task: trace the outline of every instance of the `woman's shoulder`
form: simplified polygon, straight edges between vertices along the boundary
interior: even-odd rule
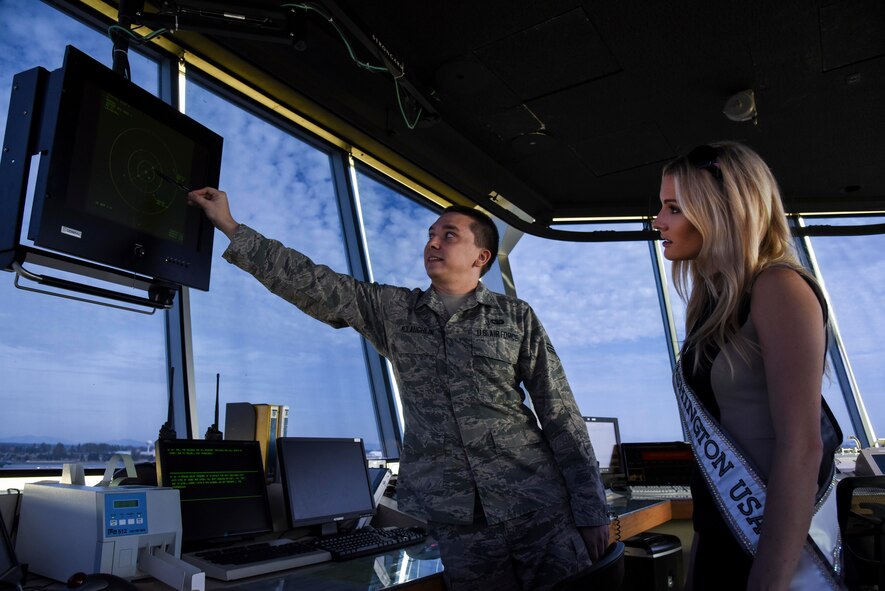
[[[791,283],[797,280],[806,281],[802,271],[789,265],[783,264],[773,264],[760,269],[756,274],[753,281],[754,290],[760,283],[764,285],[787,283]]]
[[[755,294],[759,290],[764,292],[773,289],[777,290],[784,289],[796,289],[802,292],[808,290],[817,296],[822,293],[817,282],[805,269],[787,264],[782,263],[768,265],[757,272],[752,281],[751,290]]]
[[[751,300],[755,309],[763,308],[781,310],[797,306],[811,306],[820,309],[825,307],[822,295],[814,279],[801,270],[787,265],[772,265],[760,271],[756,276],[751,289]]]

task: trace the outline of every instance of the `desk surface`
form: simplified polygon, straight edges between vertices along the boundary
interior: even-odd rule
[[[382,555],[363,557],[341,562],[329,562],[227,582],[206,577],[206,589],[220,591],[242,590],[247,591],[376,591],[384,589],[402,589],[434,591],[444,591],[440,574],[444,569],[433,540],[429,538],[424,542],[402,549],[393,550]],[[64,584],[31,573],[28,579],[28,587],[38,587],[47,591],[70,591]],[[173,588],[158,580],[149,577],[135,580],[136,587],[141,591],[168,591]]]
[[[371,591],[398,588],[425,589],[429,591],[443,591],[441,576],[443,566],[432,540],[428,538],[427,542],[404,549],[395,550],[380,556],[359,558],[343,562],[323,563],[280,573],[240,581],[224,582],[207,579],[207,590],[280,591]],[[686,519],[691,517],[692,501],[648,500],[634,500],[619,498],[609,504],[618,518],[611,526],[611,539],[625,539],[674,519]]]
[[[238,589],[246,591],[369,591],[408,587],[414,589],[442,590],[441,574],[443,567],[436,548],[432,546],[432,539],[428,538],[427,542],[405,549],[395,550],[380,556],[359,558],[343,562],[323,563],[265,576],[259,579],[252,578],[228,583],[207,579],[207,589],[225,590]],[[691,501],[649,500],[634,500],[619,498],[610,503],[611,509],[619,517],[611,526],[611,539],[625,539],[674,519],[690,519],[692,506]]]
[[[404,549],[394,550],[379,556],[357,558],[342,562],[329,562],[239,581],[224,582],[207,579],[207,589],[239,589],[250,591],[372,591],[417,585],[424,581],[423,589],[443,589],[439,575],[444,569],[433,541],[429,537],[426,542]]]
[[[414,590],[443,591],[442,576],[443,566],[433,540],[429,537],[425,542],[403,549],[394,550],[378,556],[358,558],[342,562],[329,562],[231,582],[225,582],[207,578],[207,590],[229,591],[234,589],[246,591],[376,591],[384,589],[407,588]],[[685,519],[691,516],[691,501],[647,500],[631,500],[620,497],[609,504],[618,518],[611,526],[611,539],[625,539],[674,519]],[[137,582],[137,586],[145,591],[167,591],[171,588],[158,581],[145,579]],[[61,582],[45,587],[50,591],[66,589]],[[28,582],[32,585],[41,578],[32,576]]]
[[[440,574],[444,568],[435,548],[426,547],[433,542],[429,537],[427,543],[401,550],[396,550],[381,556],[360,558],[344,562],[324,563],[266,576],[261,580],[249,579],[245,582],[224,583],[207,579],[207,589],[241,589],[248,591],[373,591],[401,586],[417,589],[443,590]],[[674,519],[687,519],[691,517],[692,501],[650,500],[633,500],[619,497],[610,502],[611,509],[617,516],[617,520],[612,523],[610,533],[611,539],[626,539]]]

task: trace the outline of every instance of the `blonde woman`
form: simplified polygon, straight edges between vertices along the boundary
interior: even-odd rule
[[[738,143],[725,142],[698,147],[664,167],[660,193],[661,208],[653,224],[661,236],[665,258],[671,260],[675,288],[687,302],[686,337],[674,377],[678,405],[697,460],[693,485],[695,538],[687,584],[696,591],[731,589],[816,589],[839,588],[834,566],[835,524],[834,493],[832,489],[833,453],[842,440],[840,431],[820,394],[827,339],[827,308],[821,292],[814,279],[802,267],[791,249],[791,238],[777,183],[765,162],[754,151]]]

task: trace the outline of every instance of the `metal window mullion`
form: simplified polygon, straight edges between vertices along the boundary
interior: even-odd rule
[[[174,368],[174,375],[167,375],[167,381],[172,380],[172,390],[174,417],[173,427],[178,438],[195,438],[198,433],[198,419],[196,409],[196,396],[190,308],[189,288],[182,286],[176,295],[172,308],[165,312],[167,368]]]
[[[794,243],[801,262],[817,279],[828,305],[829,310],[830,328],[828,332],[828,349],[833,369],[843,394],[843,398],[854,430],[863,447],[869,447],[875,440],[875,433],[866,410],[841,337],[835,312],[808,236],[794,236]],[[801,218],[791,217],[790,224],[795,229],[804,227],[804,222]]]
[[[510,255],[524,234],[523,232],[514,228],[505,222],[501,221],[497,225],[500,232],[503,226],[502,236],[500,241],[498,254],[497,258],[504,288],[505,294],[511,297],[517,297],[516,287],[510,263]]]
[[[675,369],[679,348],[678,339],[672,312],[667,279],[664,264],[662,252],[658,241],[649,241],[648,243],[654,278],[658,296],[664,331],[667,336],[667,349],[671,364],[671,369]],[[646,230],[651,230],[651,222],[647,221],[643,223]]]
[[[667,336],[666,341],[667,350],[671,365],[671,370],[675,371],[679,349],[678,339],[672,312],[672,308],[669,295],[668,284],[660,242],[652,239],[648,244],[654,279],[656,287],[664,332]],[[687,442],[690,435],[682,425],[683,437]],[[646,230],[652,230],[651,221],[645,221],[644,225]]]
[[[348,155],[339,151],[334,151],[330,155],[334,185],[340,214],[348,264],[352,276],[361,281],[372,281],[371,269],[359,208],[353,164]],[[373,399],[373,403],[383,456],[388,459],[399,459],[401,446],[401,434],[394,391],[385,360],[365,339],[361,338],[365,361]]]
[[[167,367],[167,398],[170,390],[173,400],[174,421],[172,425],[179,438],[194,438],[198,432],[198,418],[196,408],[196,391],[195,387],[189,289],[183,285],[176,294],[172,308],[165,312],[166,351]],[[175,58],[158,60],[159,97],[164,101],[182,110],[180,100],[183,96],[183,82],[184,74]]]

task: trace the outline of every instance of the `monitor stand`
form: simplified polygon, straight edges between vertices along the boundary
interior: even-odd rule
[[[338,525],[334,522],[326,522],[321,524],[321,529],[320,533],[321,537],[327,537],[337,535],[338,531]]]

